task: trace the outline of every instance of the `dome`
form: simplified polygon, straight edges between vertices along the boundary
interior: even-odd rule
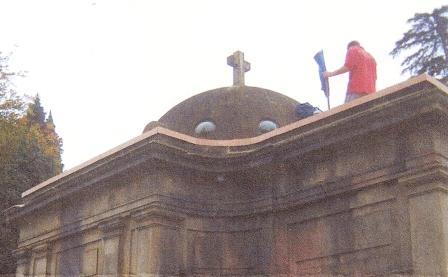
[[[172,130],[195,137],[211,139],[232,139],[254,137],[278,127],[284,126],[297,120],[295,113],[296,101],[282,94],[266,89],[256,87],[244,86],[239,86],[225,87],[203,92],[188,99],[175,106],[159,119],[157,125],[153,122],[149,123],[145,128],[144,133],[158,125]]]

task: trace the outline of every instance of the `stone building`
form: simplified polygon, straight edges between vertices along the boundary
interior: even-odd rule
[[[298,121],[294,112],[296,101],[270,90],[244,85],[244,72],[250,68],[240,56],[228,62],[235,67],[234,85],[201,93],[177,105],[156,122],[148,123],[143,134],[103,154],[46,181],[23,193],[23,206],[10,210],[8,216],[20,229],[17,276],[339,276],[447,276],[448,260],[448,89],[433,78],[423,75],[333,109]]]

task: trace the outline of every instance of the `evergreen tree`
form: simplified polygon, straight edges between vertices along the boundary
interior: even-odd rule
[[[25,117],[20,120],[28,126],[28,134],[30,142],[35,140],[39,148],[39,152],[45,155],[36,160],[36,163],[33,165],[36,171],[40,166],[42,170],[37,176],[42,176],[38,179],[46,179],[60,173],[62,170],[61,153],[62,155],[62,141],[56,132],[52,114],[50,113],[48,118],[45,118],[45,114],[44,109],[41,104],[39,95],[37,94],[33,102],[28,105],[28,109]],[[30,143],[27,147],[33,147]]]
[[[407,21],[412,27],[406,32],[400,40],[395,43],[395,48],[389,53],[395,58],[403,52],[410,53],[405,58],[401,64],[404,68],[402,73],[408,72],[413,75],[426,73],[448,83],[448,5],[445,5],[438,9],[434,9],[432,13],[417,13]]]
[[[47,116],[46,124],[49,126],[53,126],[52,128],[56,127],[54,125],[51,109],[49,112],[48,118]]]
[[[61,158],[62,152],[62,147],[63,143],[62,140],[56,132],[56,127],[54,123],[52,114],[51,109],[45,122],[45,126],[44,130],[46,137],[47,143],[46,141],[47,147],[46,155],[51,157],[52,164],[52,168],[51,173],[54,175],[61,173],[63,169],[62,156]]]
[[[29,122],[32,123],[36,123],[42,125],[44,125],[46,116],[44,110],[45,109],[41,106],[39,94],[37,94],[34,98],[32,103],[29,104],[27,112],[27,117]]]

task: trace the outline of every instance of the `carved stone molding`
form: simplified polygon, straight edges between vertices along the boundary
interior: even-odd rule
[[[35,253],[39,254],[47,252],[49,249],[50,248],[48,244],[45,243],[45,244],[38,245],[32,248],[32,252]]]
[[[122,233],[125,227],[125,225],[124,218],[120,217],[115,217],[105,220],[101,221],[98,225],[98,228],[102,233],[104,237],[114,236],[118,235]]]
[[[27,249],[18,249],[14,251],[13,250],[13,255],[17,260],[18,265],[23,264],[29,263],[30,257],[31,259],[31,254],[32,254],[31,250],[26,248]]]
[[[448,169],[444,167],[437,166],[437,167],[430,168],[418,171],[413,172],[413,174],[409,174],[408,176],[404,176],[398,179],[398,183],[406,186],[409,188],[408,195],[417,195],[422,193],[426,193],[432,191],[440,191],[448,193]]]
[[[156,222],[162,219],[165,221],[167,221],[175,223],[179,223],[184,220],[184,217],[183,217],[177,213],[165,210],[158,208],[151,207],[149,208],[143,208],[136,211],[131,214],[131,217],[134,221],[139,222],[148,221],[152,221]]]

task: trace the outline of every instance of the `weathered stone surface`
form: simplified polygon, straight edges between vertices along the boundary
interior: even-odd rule
[[[18,276],[219,276],[447,276],[448,260],[447,202],[448,168],[448,89],[431,78],[423,75],[386,90],[303,120],[291,123],[266,134],[245,139],[211,140],[188,136],[157,125],[140,136],[78,167],[39,185],[23,194],[24,207],[7,214],[20,228]]]

